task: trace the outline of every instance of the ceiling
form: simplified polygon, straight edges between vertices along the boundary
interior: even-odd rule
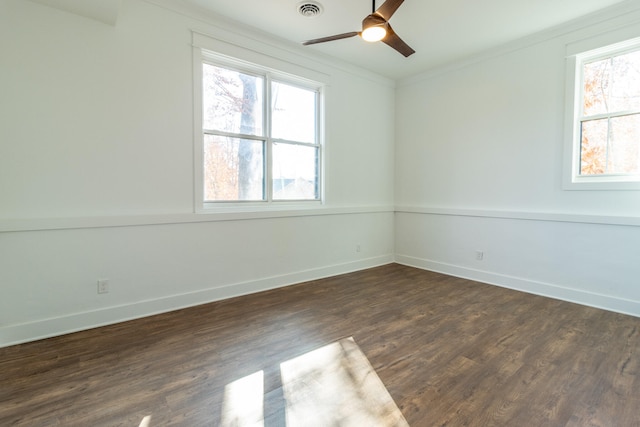
[[[304,47],[304,48],[346,61],[392,79],[400,79],[454,62],[610,7],[620,5],[623,14],[627,4],[634,10],[640,6],[639,0],[405,0],[390,20],[390,24],[402,39],[417,51],[407,59],[383,43],[368,43],[357,37]],[[372,0],[146,0],[151,2],[213,16],[229,22],[244,24],[295,44],[311,39],[361,30],[361,20],[372,11]],[[114,26],[123,0],[31,0],[36,2],[86,16]],[[311,2],[321,3],[323,14],[309,18],[298,13],[298,5]],[[382,0],[377,0],[376,7],[382,5]]]
[[[383,43],[368,43],[357,37],[304,47],[355,64],[392,79],[407,77],[484,51],[617,4],[630,3],[628,0],[405,0],[389,22],[398,35],[417,51],[413,56],[405,58]],[[249,25],[286,40],[297,43],[311,39],[354,31],[361,31],[361,20],[371,12],[372,0],[316,0],[324,9],[322,15],[310,18],[300,15],[297,10],[301,0],[178,0],[183,4],[188,3],[195,8],[203,8],[220,16]]]

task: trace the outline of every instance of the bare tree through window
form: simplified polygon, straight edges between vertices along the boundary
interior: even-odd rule
[[[612,56],[585,63],[582,70],[583,75],[581,133],[580,158],[580,175],[630,174],[640,174],[640,51],[636,51]]]
[[[204,201],[319,200],[319,175],[320,149],[318,129],[318,91],[278,81],[273,81],[263,75],[247,73],[215,65],[203,63]],[[267,187],[266,179],[271,176],[271,187]]]

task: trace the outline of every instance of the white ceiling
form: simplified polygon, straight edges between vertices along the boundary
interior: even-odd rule
[[[357,37],[304,47],[354,64],[393,79],[411,76],[485,51],[616,5],[638,9],[640,0],[405,0],[389,22],[401,38],[417,51],[407,59],[383,43],[368,43]],[[312,19],[298,14],[298,5],[308,0],[146,0],[151,2],[211,15],[229,22],[244,24],[296,44],[306,40],[360,30],[362,19],[371,13],[372,0],[314,0],[322,5],[325,13]],[[122,0],[32,0],[37,2],[86,16],[113,25],[117,19]],[[380,6],[383,0],[377,0],[376,7]]]
[[[405,58],[383,43],[368,43],[357,37],[305,47],[353,63],[382,75],[395,79],[406,77],[458,60],[558,25],[620,3],[631,3],[628,0],[405,0],[389,22],[401,38],[417,51],[412,57]],[[310,39],[361,30],[361,21],[371,10],[372,0],[316,0],[324,7],[324,14],[311,18],[304,17],[297,12],[297,7],[303,0],[178,0],[197,8],[203,8],[216,14],[254,27],[283,39],[298,43]],[[379,7],[382,1],[378,0],[375,5]]]

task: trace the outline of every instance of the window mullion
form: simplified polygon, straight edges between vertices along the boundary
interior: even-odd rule
[[[320,147],[318,143],[311,143],[295,141],[283,139],[271,138],[272,143],[275,144],[280,144],[278,143],[285,144],[301,146],[304,146],[314,148]]]
[[[229,132],[220,131],[207,129],[203,129],[203,134],[207,135],[227,137],[241,139],[261,141],[266,138],[263,136],[246,134]]]
[[[609,162],[611,146],[611,118],[610,116],[607,120],[607,135],[605,159],[605,174],[609,174]]]
[[[640,115],[640,109],[630,110],[620,111],[612,113],[606,113],[596,114],[589,116],[582,116],[579,120],[583,122],[602,119],[608,119],[627,116],[636,115]]]
[[[272,106],[272,92],[271,88],[272,82],[271,76],[268,72],[265,76],[264,95],[264,118],[265,140],[266,147],[265,172],[265,193],[269,204],[273,202],[273,151],[272,128],[272,114],[271,110]]]
[[[320,172],[324,166],[323,167],[324,152],[322,145],[324,136],[322,131],[323,127],[323,118],[322,113],[324,109],[322,105],[323,96],[321,94],[322,89],[318,89],[315,94],[315,106],[316,110],[315,117],[315,142],[317,147],[316,152],[315,166],[316,166],[316,184],[315,188],[316,198],[321,199],[324,185],[322,181],[324,175]]]

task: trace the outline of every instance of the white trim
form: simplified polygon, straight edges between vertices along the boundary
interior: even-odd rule
[[[640,301],[630,300],[568,288],[554,284],[547,283],[481,270],[420,258],[399,254],[395,254],[395,262],[400,264],[471,280],[537,295],[620,313],[640,317]]]
[[[577,56],[589,51],[589,55],[583,55],[585,60],[591,60],[609,51],[611,45],[617,45],[616,48],[621,49],[627,48],[637,43],[639,35],[638,33],[637,22],[633,22],[626,25],[612,29],[604,33],[599,34],[595,36],[569,43],[566,46],[566,57]]]
[[[520,220],[543,221],[596,224],[607,225],[636,226],[640,226],[640,217],[630,217],[603,215],[591,215],[568,213],[536,212],[516,211],[505,211],[474,209],[442,208],[423,206],[396,206],[395,213],[402,213],[436,215],[460,216]]]
[[[577,119],[576,113],[574,106],[579,104],[580,91],[577,89],[579,82],[576,81],[576,71],[577,59],[575,55],[567,56],[565,63],[565,103],[564,126],[564,139],[562,166],[562,188],[565,190],[570,189],[585,188],[587,187],[575,187],[573,183],[573,177],[577,175],[579,164],[579,158],[574,149],[574,136],[578,130],[576,129]]]
[[[571,176],[573,177],[563,179],[563,190],[592,191],[633,191],[640,190],[640,176],[635,175],[627,176],[603,175],[604,176],[595,175],[593,176]]]
[[[303,209],[313,208],[317,204],[323,204],[325,192],[323,185],[325,173],[324,164],[326,142],[323,138],[325,134],[324,111],[326,93],[325,88],[330,80],[329,75],[248,49],[241,46],[232,45],[196,31],[192,31],[194,126],[193,144],[194,156],[194,212],[201,213],[239,211],[246,209],[286,209],[288,205]],[[246,135],[248,139],[264,142],[265,157],[263,163],[264,168],[263,187],[264,200],[244,201],[204,201],[204,146],[203,139],[205,135],[225,135],[237,138],[241,134],[216,131],[203,131],[203,118],[202,70],[203,64],[233,69],[262,78],[264,83],[262,104],[264,128],[260,135]],[[272,180],[273,168],[272,160],[274,139],[271,130],[271,86],[273,82],[295,86],[305,90],[312,91],[316,94],[315,116],[316,132],[316,140],[307,146],[315,148],[319,153],[316,165],[316,199],[287,201],[273,200]],[[296,141],[281,141],[288,145]]]
[[[255,72],[256,66],[285,76],[289,76],[293,81],[300,82],[305,85],[321,83],[327,85],[330,81],[331,77],[328,72],[324,72],[273,56],[267,55],[262,52],[240,45],[221,40],[209,35],[193,30],[192,31],[192,43],[194,47],[201,48],[203,52],[201,57],[205,61],[212,61],[251,70]]]
[[[305,48],[298,43],[282,39],[276,39],[273,35],[242,23],[217,14],[209,10],[189,4],[172,0],[142,0],[146,3],[185,17],[194,21],[194,32],[246,49],[250,49],[265,55],[278,58],[284,61],[329,75],[333,70],[338,70],[390,88],[395,88],[395,80],[354,65],[318,51]]]
[[[123,305],[20,324],[0,327],[0,347],[4,347],[112,324],[208,303],[216,301],[324,278],[393,263],[393,255],[392,254],[345,263],[327,266],[246,282],[231,284],[209,289]]]
[[[263,220],[264,219],[313,216],[388,213],[404,213],[480,217],[506,219],[562,222],[630,226],[640,226],[640,217],[632,216],[590,215],[574,213],[532,212],[520,211],[506,211],[474,209],[445,208],[411,205],[401,205],[397,206],[385,205],[328,207],[316,205],[313,209],[297,209],[289,205],[282,209],[263,209],[257,210],[248,208],[243,211],[191,213],[145,215],[130,215],[99,217],[47,218],[0,219],[0,232],[17,232],[74,229],[144,226],[171,224],[200,223],[226,221]]]
[[[581,149],[580,130],[580,123],[584,119],[581,106],[583,78],[582,73],[584,64],[596,59],[620,54],[629,49],[639,50],[640,42],[640,31],[639,24],[628,26],[577,42],[566,45],[566,55],[564,137],[564,149],[562,177],[562,190],[603,190],[607,191],[624,190],[640,190],[640,175],[602,175],[584,176],[580,175],[580,153]]]
[[[58,1],[56,0],[31,0],[43,5],[100,22],[110,26],[115,27],[122,9],[122,0],[105,0],[97,1],[75,0]]]
[[[193,79],[192,83],[193,87],[193,115],[192,119],[193,123],[193,174],[194,178],[193,187],[193,211],[197,212],[202,209],[204,196],[204,170],[203,166],[204,162],[203,143],[204,138],[202,122],[203,122],[203,96],[202,91],[203,69],[203,58],[202,49],[194,46],[192,49],[192,64],[193,68],[192,73]]]
[[[377,213],[390,213],[394,212],[393,206],[345,206],[341,207],[319,207],[312,209],[300,209],[290,208],[270,210],[266,209],[241,211],[208,213],[197,214],[193,213],[118,216],[100,217],[49,218],[0,219],[0,233],[7,232],[17,232],[55,230],[120,227],[197,223],[225,221],[260,220],[264,219],[315,216],[364,214]]]

